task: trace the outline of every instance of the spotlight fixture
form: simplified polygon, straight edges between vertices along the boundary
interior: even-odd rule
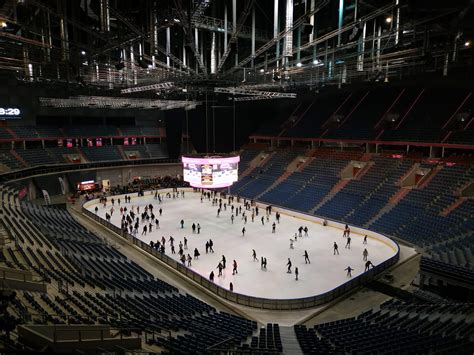
[[[260,73],[264,73],[264,69],[262,69],[264,68],[260,69]]]
[[[389,17],[386,17],[385,22],[388,24],[390,24],[392,21],[393,20],[391,16],[387,16]]]
[[[469,40],[465,41],[464,46],[466,47],[470,47],[471,46],[471,42],[472,41]]]
[[[300,62],[299,62],[295,65],[298,67],[302,67],[302,63]]]
[[[83,49],[81,52],[81,55],[86,55],[86,53]]]

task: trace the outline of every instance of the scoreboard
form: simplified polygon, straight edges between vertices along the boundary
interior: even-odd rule
[[[221,188],[230,186],[238,180],[238,164],[240,160],[240,156],[190,156],[186,157],[182,156],[183,170],[183,180],[189,182],[191,186],[198,188]]]

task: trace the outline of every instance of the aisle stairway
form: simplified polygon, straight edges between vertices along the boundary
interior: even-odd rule
[[[283,349],[283,353],[285,354],[292,355],[303,355],[303,353],[296,337],[295,330],[294,332],[294,327],[290,326],[286,327],[284,326],[280,326],[280,332]]]

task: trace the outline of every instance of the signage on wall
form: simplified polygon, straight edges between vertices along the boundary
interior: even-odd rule
[[[21,117],[21,111],[19,108],[1,107],[0,108],[0,120],[20,119]]]

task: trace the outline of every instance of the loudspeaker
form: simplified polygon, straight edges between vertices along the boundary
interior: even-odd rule
[[[362,34],[363,30],[361,29],[359,25],[356,25],[353,29],[352,33],[349,36],[349,42],[356,41],[359,39]]]
[[[120,62],[115,65],[116,70],[122,70],[125,66],[123,62]]]
[[[308,23],[304,23],[302,26],[302,31],[301,29],[302,35],[308,35],[312,34],[313,29],[313,25],[312,25]]]

